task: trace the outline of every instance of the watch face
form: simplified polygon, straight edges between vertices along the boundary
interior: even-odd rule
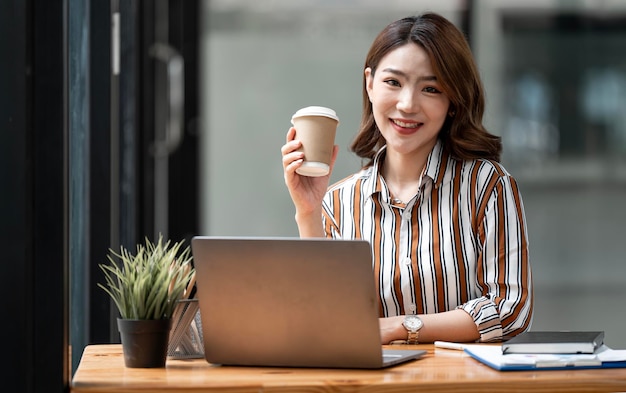
[[[419,330],[422,326],[423,324],[420,318],[416,316],[407,316],[404,321],[403,324],[407,329],[411,331],[415,331]]]

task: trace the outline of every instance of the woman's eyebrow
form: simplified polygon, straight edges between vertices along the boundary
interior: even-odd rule
[[[400,70],[393,68],[388,67],[388,68],[383,69],[382,72],[386,72],[401,76],[405,78],[409,78],[408,74]],[[434,75],[424,75],[426,76],[421,76],[416,79],[419,81],[437,81],[437,77]]]

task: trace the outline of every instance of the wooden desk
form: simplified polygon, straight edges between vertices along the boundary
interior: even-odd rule
[[[118,393],[147,392],[292,392],[300,391],[317,392],[411,392],[421,391],[436,392],[520,392],[524,391],[543,392],[613,392],[626,391],[626,369],[542,371],[520,371],[498,372],[480,363],[459,351],[434,349],[432,345],[419,345],[411,347],[428,350],[428,354],[422,359],[382,370],[291,369],[285,368],[224,367],[210,365],[204,359],[184,360],[168,360],[165,369],[133,369],[125,367],[120,344],[107,345],[91,345],[86,348],[72,382],[71,393],[114,392]]]

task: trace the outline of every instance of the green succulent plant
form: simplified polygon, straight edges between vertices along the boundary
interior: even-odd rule
[[[108,264],[98,265],[104,273],[106,280],[106,286],[100,283],[97,284],[108,293],[117,306],[121,318],[146,320],[157,319],[170,319],[178,301],[183,295],[195,272],[191,262],[192,258],[190,248],[181,249],[183,241],[172,244],[168,241],[164,243],[161,235],[156,245],[146,238],[145,245],[139,244],[135,255],[122,246],[119,253],[109,249]]]

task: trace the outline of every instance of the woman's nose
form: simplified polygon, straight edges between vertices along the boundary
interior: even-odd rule
[[[419,111],[419,101],[416,95],[412,89],[406,89],[401,92],[398,100],[397,107],[398,110],[408,113],[415,113]]]

